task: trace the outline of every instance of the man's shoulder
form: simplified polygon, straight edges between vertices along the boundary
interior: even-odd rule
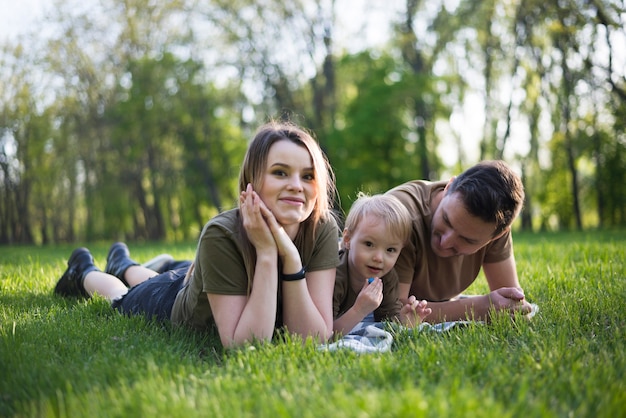
[[[432,193],[435,190],[443,189],[447,183],[446,181],[439,181],[417,180],[412,180],[401,184],[389,190],[387,193],[391,194],[401,199],[410,199],[424,201],[428,199],[429,200]]]
[[[429,217],[431,214],[431,202],[433,197],[439,190],[443,190],[448,182],[442,181],[435,182],[424,180],[412,180],[399,185],[386,192],[396,197],[406,207],[407,207],[413,216],[420,215],[423,217]]]

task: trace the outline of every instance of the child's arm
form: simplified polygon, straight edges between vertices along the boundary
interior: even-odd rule
[[[333,330],[335,335],[345,335],[348,333],[371,312],[379,306],[383,299],[382,290],[383,287],[381,279],[375,278],[370,285],[366,279],[362,288],[357,297],[353,306],[342,315],[333,321]]]

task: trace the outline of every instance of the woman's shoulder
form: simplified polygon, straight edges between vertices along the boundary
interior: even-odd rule
[[[320,229],[326,231],[331,231],[338,230],[339,228],[338,224],[338,220],[335,214],[331,213],[326,217],[322,218],[318,221],[317,227],[318,231]]]
[[[220,213],[213,217],[208,221],[206,223],[203,228],[202,235],[206,235],[208,231],[216,229],[226,231],[233,233],[239,229],[240,222],[239,221],[239,209],[235,208]]]
[[[239,208],[232,208],[234,209],[227,210],[219,213],[209,220],[208,223],[229,224],[235,222],[239,217]]]

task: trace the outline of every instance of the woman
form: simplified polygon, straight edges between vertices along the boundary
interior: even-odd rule
[[[123,257],[113,260],[118,267],[116,277],[108,266],[103,273],[93,265],[93,259],[87,249],[81,248],[74,251],[68,262],[68,268],[57,284],[55,292],[66,296],[91,296],[97,293],[111,300],[113,307],[125,313],[140,313],[160,319],[169,319],[175,324],[201,329],[216,327],[224,347],[232,347],[256,340],[270,340],[276,327],[284,326],[291,333],[325,342],[333,333],[332,304],[335,269],[338,263],[337,247],[338,229],[330,206],[335,192],[333,173],[317,142],[304,130],[290,123],[270,122],[259,129],[247,150],[239,176],[240,195],[238,208],[219,214],[206,224],[201,234],[193,264],[190,268],[171,271],[153,277],[156,273]]]

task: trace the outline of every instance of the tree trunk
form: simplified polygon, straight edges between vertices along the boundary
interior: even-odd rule
[[[577,229],[582,231],[582,224],[579,201],[578,175],[576,167],[576,160],[574,146],[569,128],[569,124],[571,117],[570,101],[572,92],[572,76],[567,61],[567,55],[566,48],[562,45],[561,49],[563,56],[562,60],[563,80],[563,95],[561,100],[562,116],[562,128],[565,140],[565,144],[567,160],[567,165],[570,172],[571,183],[570,184],[572,194],[574,215]]]

